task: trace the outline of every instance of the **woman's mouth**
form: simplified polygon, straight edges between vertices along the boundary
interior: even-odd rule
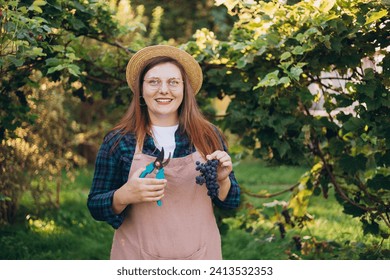
[[[156,101],[156,102],[160,104],[168,104],[174,99],[166,98],[159,98],[154,100]]]

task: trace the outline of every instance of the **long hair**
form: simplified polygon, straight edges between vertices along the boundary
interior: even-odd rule
[[[148,71],[157,65],[164,63],[171,63],[175,65],[180,69],[184,82],[184,89],[183,100],[178,110],[179,118],[179,124],[180,132],[188,135],[191,144],[194,145],[203,157],[217,150],[223,150],[223,144],[227,145],[225,139],[221,132],[203,116],[197,104],[193,90],[191,86],[187,75],[180,63],[169,57],[156,57],[149,60],[137,79],[138,83],[134,86],[133,98],[127,111],[120,121],[110,131],[116,131],[122,135],[133,132],[136,136],[138,146],[142,148],[146,135],[151,135],[151,125],[148,113],[148,109],[143,100],[142,85],[145,76]],[[119,142],[121,136],[113,147],[113,150]]]

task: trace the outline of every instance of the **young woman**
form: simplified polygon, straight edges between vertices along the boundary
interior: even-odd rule
[[[226,144],[220,131],[203,117],[196,102],[195,95],[200,90],[203,78],[201,68],[194,58],[186,52],[174,47],[158,45],[144,48],[133,55],[127,66],[126,77],[129,86],[134,95],[127,112],[119,122],[106,136],[101,146],[96,160],[94,177],[88,200],[88,207],[94,219],[109,222],[115,229],[110,259],[221,259],[221,241],[213,210],[213,205],[225,209],[233,209],[238,207],[240,199],[240,189],[233,172],[231,159],[227,151]],[[217,180],[219,191],[218,197],[209,198],[206,185],[197,185],[195,179],[200,173],[196,169],[196,161],[203,162],[214,159],[218,159]],[[164,167],[165,179],[156,179],[153,173],[144,178],[139,177],[148,164],[154,161],[163,147],[166,155],[172,155],[168,165]],[[158,206],[157,201],[163,201],[162,206]]]

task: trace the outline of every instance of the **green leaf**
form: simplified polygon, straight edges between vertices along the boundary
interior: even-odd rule
[[[365,25],[366,25],[370,24],[380,19],[388,14],[388,11],[384,9],[377,12],[374,12],[370,13],[367,15]]]
[[[313,34],[320,33],[317,27],[313,27],[309,28],[309,29],[305,31],[305,35],[309,36]]]
[[[367,158],[363,155],[360,154],[355,157],[354,157],[347,155],[342,155],[339,160],[339,164],[342,169],[351,174],[356,174],[357,171],[364,170],[366,169]]]
[[[59,65],[59,64],[63,61],[59,59],[54,57],[55,58],[49,58],[45,60],[46,66],[51,66],[51,67]]]
[[[24,6],[20,7],[18,9],[22,14],[26,14],[28,11],[26,7]]]
[[[47,72],[47,74],[50,74],[54,72],[63,70],[66,66],[62,65],[57,65],[57,66],[49,68]]]
[[[274,70],[276,71],[267,74],[254,88],[254,90],[260,87],[264,87],[273,86],[277,85],[279,82],[278,73],[279,75],[279,70]]]
[[[340,139],[336,138],[331,138],[329,141],[329,148],[328,146],[329,151],[333,156],[337,156],[341,154],[342,153],[344,149],[344,145],[346,145]]]
[[[47,2],[42,0],[35,0],[33,3],[33,5],[39,6],[43,6],[47,4]]]
[[[320,11],[325,14],[326,13],[328,13],[333,7],[336,3],[336,0],[322,0],[319,8]]]
[[[19,0],[15,0],[11,1],[7,1],[9,2],[7,4],[12,7],[14,7],[14,8],[18,6],[19,2]]]
[[[281,55],[280,60],[281,61],[283,61],[291,57],[291,53],[289,52],[285,52]]]
[[[373,221],[370,223],[364,219],[362,220],[363,226],[363,231],[364,235],[369,234],[375,234],[373,235],[379,234],[380,230],[379,229],[379,224],[374,221]]]
[[[297,217],[301,217],[305,215],[307,211],[307,208],[309,203],[309,199],[312,195],[312,191],[307,189],[302,189],[290,200],[289,204],[289,208],[293,209],[293,215]]]
[[[352,215],[354,217],[358,217],[362,216],[365,212],[364,210],[358,207],[347,202],[344,202],[344,207],[343,212],[347,214]]]
[[[31,5],[28,10],[32,11],[36,11],[38,13],[43,13],[43,11],[39,6]]]
[[[86,27],[83,21],[80,20],[76,18],[72,18],[70,21],[70,23],[74,29],[79,30],[84,29],[82,28],[86,28]]]
[[[81,59],[78,57],[73,53],[66,53],[66,57],[68,57],[70,61],[79,60]]]
[[[86,6],[81,3],[80,3],[77,1],[72,1],[71,3],[73,4],[76,9],[84,13],[88,13],[88,11],[86,7]]]
[[[47,3],[46,1],[38,0],[37,0],[32,3],[32,5],[27,9],[31,11],[36,11],[38,13],[43,13],[43,10],[39,7],[42,6],[43,6],[47,4]]]
[[[54,50],[52,51],[59,52],[63,52],[65,51],[65,47],[62,45],[54,45],[50,47]]]
[[[297,46],[293,49],[292,53],[295,55],[302,55],[304,52],[304,50],[302,46]]]
[[[38,56],[47,56],[45,55],[47,54],[43,53],[43,49],[38,47],[33,47],[32,49],[25,53],[29,56],[34,58]]]
[[[297,80],[295,81],[299,81],[300,77],[300,76],[303,72],[303,70],[299,67],[293,66],[295,67],[292,67],[289,73],[289,75],[291,78]]]
[[[225,0],[223,1],[219,1],[219,5],[223,4],[227,7],[228,11],[230,11],[236,6],[239,1],[237,0]]]
[[[390,176],[386,176],[386,177],[381,174],[378,174],[373,178],[367,181],[367,186],[372,189],[375,190],[383,189],[386,190],[390,190]]]
[[[365,70],[364,68],[364,77],[366,80],[370,80],[375,79],[375,76],[374,69],[370,68],[366,68]]]
[[[289,144],[287,143],[289,142],[277,142],[279,143],[275,145],[279,153],[280,157],[282,157],[283,158],[291,148]]]
[[[244,68],[246,66],[247,62],[244,56],[240,58],[237,62],[237,68],[240,69]]]
[[[342,126],[344,130],[349,132],[349,131],[353,132],[358,131],[364,127],[365,125],[365,121],[360,118],[355,117],[351,117]]]
[[[9,60],[17,67],[19,67],[23,65],[25,60],[23,59],[17,58],[14,56],[9,56],[8,59]]]
[[[289,77],[282,77],[281,79],[280,77],[279,84],[283,84],[287,86],[292,83],[291,82],[291,81]]]
[[[304,34],[300,33],[298,33],[295,38],[295,39],[301,43],[305,41],[306,40],[306,36]]]
[[[319,196],[322,192],[321,188],[320,187],[316,187],[315,189],[314,187],[313,194],[315,196]]]
[[[70,74],[72,74],[72,75],[77,77],[81,74],[80,69],[77,65],[71,64],[67,67],[67,68]]]

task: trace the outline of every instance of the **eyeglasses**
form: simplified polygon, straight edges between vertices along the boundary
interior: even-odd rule
[[[152,89],[156,90],[161,88],[162,84],[163,81],[161,79],[157,78],[152,78],[148,79],[144,79],[146,85]],[[183,82],[181,79],[173,78],[171,78],[166,81],[168,88],[172,90],[176,90]]]

